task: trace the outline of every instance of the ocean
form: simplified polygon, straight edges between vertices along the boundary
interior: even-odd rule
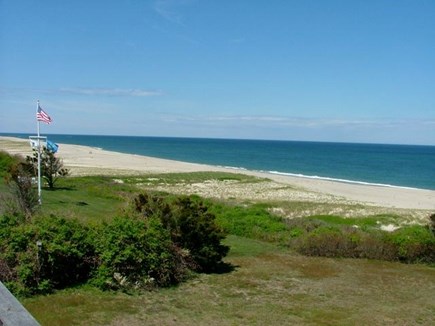
[[[197,163],[282,174],[334,180],[345,182],[401,187],[419,188],[435,190],[435,146],[370,144],[319,142],[221,139],[156,137],[113,136],[65,135],[53,134],[47,136],[52,142],[83,145],[101,148],[106,150]],[[18,134],[0,134],[0,135],[26,138],[30,135]]]

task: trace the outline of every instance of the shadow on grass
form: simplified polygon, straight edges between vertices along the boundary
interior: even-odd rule
[[[230,273],[234,271],[241,266],[230,264],[232,263],[221,262],[217,264],[216,268],[212,271],[205,273],[208,274],[225,274]]]
[[[50,191],[75,191],[78,190],[74,187],[54,187],[56,188],[43,187],[43,190]]]

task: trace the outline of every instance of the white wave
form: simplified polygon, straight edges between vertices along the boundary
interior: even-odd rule
[[[383,187],[395,188],[408,189],[419,190],[423,190],[419,188],[393,185],[390,184],[374,183],[362,181],[343,179],[339,178],[325,177],[319,176],[313,175],[315,176],[306,175],[302,174],[288,173],[276,171],[259,171],[262,172],[279,175],[305,178],[322,180],[353,184],[354,184]]]
[[[228,169],[237,170],[242,170],[246,171],[249,170],[243,167],[241,167],[225,166],[217,165],[217,167]]]

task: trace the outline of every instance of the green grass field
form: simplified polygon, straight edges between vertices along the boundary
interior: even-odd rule
[[[233,203],[229,206],[221,202],[213,204],[212,209],[220,223],[233,231],[224,242],[231,248],[225,261],[231,268],[219,274],[200,274],[178,286],[143,293],[127,294],[120,292],[103,292],[89,286],[84,286],[62,290],[50,295],[21,299],[25,306],[42,325],[283,325],[433,325],[435,321],[435,269],[429,265],[399,263],[360,259],[340,259],[302,256],[284,246],[285,239],[292,235],[282,221],[269,213],[270,203]],[[152,182],[201,182],[213,178],[224,180],[231,178],[241,182],[262,182],[247,176],[218,173],[192,173],[188,174],[147,175],[140,177],[93,177],[67,178],[59,181],[55,191],[43,190],[43,204],[37,215],[51,214],[75,218],[87,223],[97,223],[121,214],[127,208],[129,200],[139,191],[136,183]],[[346,223],[372,227],[380,219],[388,221],[395,216],[378,216],[361,219],[349,219],[345,221],[339,216],[316,216],[315,218],[334,225]],[[6,193],[7,187],[2,183],[0,191]]]
[[[44,325],[266,325],[433,325],[435,310],[434,290],[435,270],[427,266],[352,259],[333,259],[301,256],[275,245],[241,237],[229,236],[225,242],[232,248],[225,261],[233,266],[234,270],[223,274],[203,274],[177,287],[159,290],[137,295],[103,292],[87,287],[64,290],[48,296],[37,297],[23,300],[24,306]]]

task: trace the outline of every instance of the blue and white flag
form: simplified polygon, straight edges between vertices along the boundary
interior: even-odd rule
[[[59,146],[55,143],[48,140],[47,141],[47,150],[52,151],[50,152],[55,153],[59,150],[58,149]]]

